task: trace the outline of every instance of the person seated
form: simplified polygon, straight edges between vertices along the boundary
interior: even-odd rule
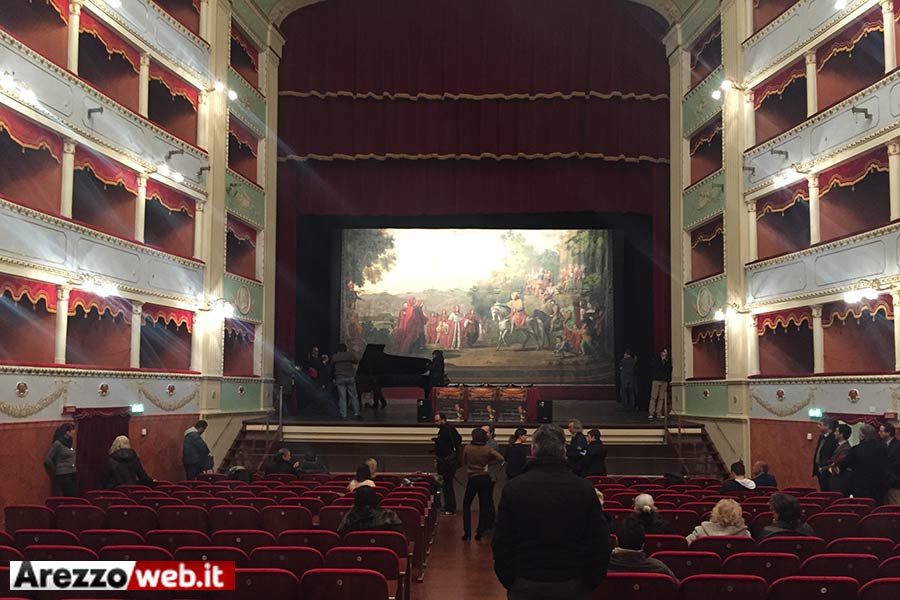
[[[660,517],[653,498],[650,494],[639,494],[634,501],[634,511],[633,515],[640,521],[644,528],[646,534],[651,535],[676,535],[677,533],[672,524],[668,521]]]
[[[346,513],[337,530],[338,535],[343,536],[347,533],[355,531],[391,531],[404,532],[403,524],[395,512],[387,509],[383,509],[378,506],[379,499],[374,489],[369,486],[363,486],[356,489],[353,508]]]
[[[369,467],[370,473],[370,478],[374,481],[378,472],[378,463],[376,459],[370,457],[363,462]]]
[[[353,479],[349,482],[347,487],[349,492],[353,492],[358,488],[364,486],[373,487],[377,486],[371,478],[371,469],[367,464],[363,464],[356,469],[356,473]]]
[[[607,476],[607,471],[606,462],[607,450],[601,439],[601,435],[599,430],[595,428],[590,430],[587,435],[588,446],[585,455],[582,460],[581,471],[581,476]]]
[[[115,438],[109,450],[107,461],[108,472],[106,488],[110,489],[120,485],[127,485],[139,484],[153,486],[154,480],[145,471],[137,454],[131,447],[129,438],[123,435]]]
[[[265,474],[295,474],[300,465],[298,461],[292,461],[291,451],[286,448],[280,448],[271,461],[265,466]]]
[[[709,521],[705,521],[694,528],[693,532],[685,537],[689,544],[699,538],[709,536],[731,536],[750,537],[751,535],[744,521],[741,507],[737,502],[731,499],[721,499],[714,507]]]
[[[297,474],[305,474],[328,473],[328,468],[319,458],[315,453],[309,452],[303,456],[300,462],[300,466]]]
[[[769,465],[762,461],[755,461],[750,472],[757,487],[768,487],[777,488],[777,481],[775,477],[769,473]]]
[[[640,520],[634,515],[630,515],[620,522],[616,533],[618,541],[618,546],[612,549],[608,567],[608,572],[647,573],[657,573],[664,574],[676,579],[674,573],[661,561],[647,556],[643,549],[646,534]]]
[[[720,489],[720,494],[726,494],[736,492],[741,492],[751,490],[755,490],[757,485],[754,481],[746,477],[746,472],[745,467],[742,461],[734,462],[730,467],[730,479],[724,481]]]
[[[770,507],[775,516],[773,523],[763,528],[759,535],[759,540],[775,536],[815,536],[814,530],[807,524],[801,521],[801,508],[797,499],[789,494],[777,493],[770,498]]]

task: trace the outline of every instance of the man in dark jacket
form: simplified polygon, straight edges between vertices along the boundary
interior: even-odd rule
[[[587,451],[588,442],[583,433],[583,425],[578,419],[569,420],[567,427],[571,437],[569,445],[566,453],[567,463],[574,473],[580,475],[583,461]]]
[[[184,432],[183,443],[183,463],[185,470],[187,480],[195,479],[202,472],[212,469],[213,461],[209,448],[201,436],[209,426],[205,420],[199,420],[195,425]]]
[[[442,484],[443,506],[442,514],[448,515],[456,513],[456,499],[454,485],[455,474],[460,465],[460,452],[462,439],[456,428],[449,425],[443,413],[437,413],[434,418],[434,422],[439,428],[437,437],[433,438],[436,464],[436,470],[443,480]]]
[[[820,433],[813,458],[812,476],[818,478],[820,489],[822,491],[829,491],[829,475],[827,470],[831,463],[831,457],[837,445],[837,442],[833,433],[836,423],[832,418],[824,417],[817,424]]]
[[[590,483],[572,474],[566,463],[565,433],[557,425],[544,424],[533,435],[533,460],[521,475],[506,484],[500,500],[492,546],[495,572],[500,582],[508,591],[508,600],[529,600],[535,598],[557,598],[569,600],[587,599],[605,576],[609,559],[609,529],[596,493]]]
[[[886,452],[884,444],[879,441],[875,428],[871,425],[867,424],[861,426],[859,431],[860,443],[850,449],[842,464],[843,468],[850,470],[850,493],[856,497],[871,498],[880,503],[884,495],[884,477],[886,466]]]
[[[891,424],[886,422],[880,425],[878,433],[886,448],[886,458],[887,464],[885,478],[885,485],[886,489],[885,504],[900,505],[900,440],[896,439],[895,427]]]
[[[607,450],[600,438],[600,431],[597,429],[593,429],[588,432],[587,439],[588,443],[587,450],[582,462],[581,476],[607,476],[606,460]]]
[[[667,414],[668,410],[668,401],[667,396],[669,384],[672,378],[672,362],[669,354],[668,349],[664,348],[651,364],[651,394],[648,413],[650,419],[661,418]]]
[[[837,441],[837,446],[831,458],[831,463],[828,469],[829,477],[829,490],[839,492],[845,496],[849,494],[850,486],[850,477],[849,471],[843,468],[842,464],[851,448],[849,441],[852,431],[849,425],[841,424],[834,429],[834,435]]]
[[[295,474],[300,465],[299,461],[292,460],[292,456],[290,450],[286,448],[280,448],[271,461],[266,465],[265,470],[266,474]]]
[[[760,487],[768,487],[777,488],[778,486],[776,478],[769,471],[769,464],[763,461],[757,461],[752,465],[751,472],[752,477],[758,489]]]
[[[609,562],[608,572],[648,573],[658,573],[667,575],[675,579],[674,573],[661,561],[647,556],[643,548],[646,536],[644,526],[636,516],[630,515],[621,521],[616,530],[618,546],[612,550]]]

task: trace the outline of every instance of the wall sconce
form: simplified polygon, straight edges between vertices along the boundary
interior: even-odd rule
[[[104,111],[103,107],[96,107],[92,108],[87,109],[87,115],[89,119],[93,118],[94,114],[103,114]]]
[[[113,283],[102,279],[92,274],[84,274],[81,281],[77,283],[77,287],[88,293],[101,297],[117,296],[119,292],[118,287]]]
[[[872,116],[868,109],[859,107],[852,107],[851,110],[852,114],[863,114],[866,120],[871,120]]]
[[[197,294],[197,299],[199,303],[197,307],[197,311],[210,312],[218,318],[223,320],[233,318],[236,313],[234,305],[224,298],[209,299],[208,300],[202,292]]]
[[[736,83],[730,79],[723,79],[718,88],[714,89],[711,93],[711,97],[715,100],[720,100],[725,92],[732,89],[740,91],[746,91],[746,88]]]
[[[789,152],[788,152],[784,150],[773,149],[769,151],[771,155],[781,156],[785,159],[789,159]]]
[[[174,156],[179,155],[183,155],[185,150],[181,149],[177,149],[175,150],[171,150],[167,152],[165,160],[167,161],[169,160]]]

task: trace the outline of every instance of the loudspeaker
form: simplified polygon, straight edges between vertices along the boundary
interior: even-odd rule
[[[553,406],[551,400],[540,400],[537,408],[538,416],[538,423],[552,423],[553,417]]]
[[[417,422],[431,422],[433,419],[431,402],[427,399],[419,399],[417,402]]]

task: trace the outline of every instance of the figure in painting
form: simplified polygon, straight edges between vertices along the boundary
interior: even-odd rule
[[[425,330],[426,342],[429,345],[436,345],[438,338],[438,331],[439,319],[437,313],[431,312],[427,322]]]
[[[396,341],[400,353],[404,354],[423,349],[424,345],[425,328],[427,321],[423,311],[423,301],[416,302],[415,297],[410,297],[400,314],[400,318],[396,333]]]
[[[525,311],[524,300],[522,300],[518,292],[512,292],[511,299],[507,304],[511,311],[511,321],[516,329],[520,329],[525,326],[527,315]]]
[[[475,313],[475,309],[473,307],[466,315],[464,320],[462,329],[463,335],[463,342],[465,346],[470,348],[475,346],[479,336],[479,322]]]

